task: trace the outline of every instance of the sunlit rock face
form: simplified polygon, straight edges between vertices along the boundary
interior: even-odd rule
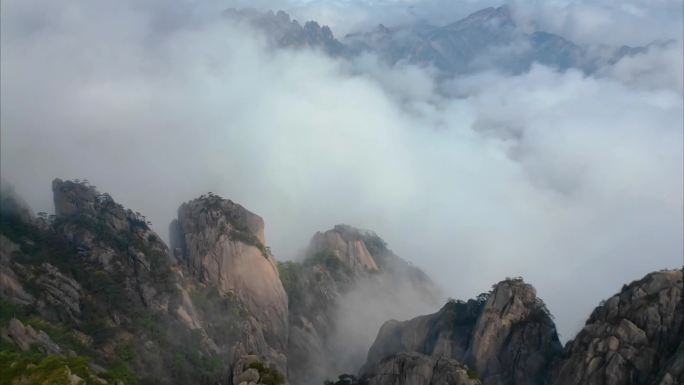
[[[178,210],[178,226],[183,238],[183,248],[180,259],[199,280],[215,286],[221,294],[232,293],[245,305],[256,320],[263,325],[266,339],[275,350],[284,352],[287,342],[287,296],[280,279],[274,258],[265,244],[264,233],[264,223],[262,218],[231,201],[212,195],[208,195],[183,204]]]
[[[663,385],[684,383],[684,304],[682,300],[682,270],[653,272],[641,279],[623,287],[620,292],[607,300],[594,310],[584,327],[575,338],[566,345],[563,359],[557,364],[554,385],[619,385],[652,384]]]

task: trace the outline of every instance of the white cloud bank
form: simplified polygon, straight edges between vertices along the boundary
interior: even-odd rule
[[[429,73],[414,67],[386,69],[369,56],[347,64],[310,51],[270,51],[255,32],[225,22],[190,2],[177,9],[164,3],[119,2],[115,3],[6,1],[2,9],[1,174],[38,210],[51,209],[50,181],[54,178],[86,178],[129,207],[147,214],[162,234],[181,202],[210,190],[241,203],[265,218],[267,236],[278,258],[294,258],[313,233],[341,222],[376,230],[398,254],[423,267],[453,298],[470,298],[506,276],[521,275],[535,285],[555,316],[561,332],[566,338],[574,335],[593,307],[625,283],[655,269],[682,266],[682,83],[681,44],[630,59],[594,78],[537,67],[519,77],[485,73],[452,80],[438,88]]]

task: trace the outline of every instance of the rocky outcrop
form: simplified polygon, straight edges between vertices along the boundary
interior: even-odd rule
[[[3,298],[12,303],[26,305],[32,303],[34,299],[32,295],[26,291],[21,282],[21,279],[14,270],[16,267],[12,260],[13,253],[19,251],[21,247],[0,233],[0,298]]]
[[[263,219],[237,204],[211,194],[183,204],[172,228],[172,250],[168,248],[142,215],[127,209],[85,182],[54,180],[53,185],[56,216],[41,215],[35,217],[1,195],[0,218],[0,365],[16,368],[11,381],[22,383],[61,381],[124,384],[136,377],[142,383],[227,385],[284,384],[286,374],[293,385],[320,384],[325,377],[362,366],[359,358],[368,353],[358,376],[341,375],[335,385],[435,385],[439,384],[532,385],[672,385],[684,383],[684,314],[681,270],[655,272],[629,285],[595,309],[582,331],[561,350],[554,324],[533,287],[519,279],[507,279],[494,286],[492,291],[466,302],[450,300],[436,313],[403,321],[385,321],[371,347],[363,329],[377,330],[382,320],[368,319],[366,315],[432,301],[439,295],[425,273],[395,255],[375,233],[341,225],[315,235],[302,262],[277,263],[265,243]]]
[[[641,279],[623,287],[621,292],[608,299],[593,311],[585,326],[573,340],[569,342],[564,351],[564,356],[557,365],[553,383],[557,385],[625,385],[648,384],[682,384],[684,364],[681,345],[684,340],[684,304],[682,300],[682,270],[654,272]]]
[[[288,346],[289,371],[291,382],[298,384],[319,384],[333,374],[356,369],[360,366],[370,344],[371,335],[365,335],[367,330],[374,333],[383,321],[396,314],[397,308],[409,308],[417,303],[430,305],[437,303],[438,291],[427,276],[419,269],[411,265],[392,253],[381,238],[369,231],[362,230],[346,225],[336,225],[333,229],[316,233],[312,238],[304,260],[300,263],[290,262],[280,264],[281,278],[288,293],[290,303],[289,312],[290,338]],[[379,320],[366,319],[367,313],[383,313],[379,305],[394,312]]]
[[[420,316],[404,322],[393,320],[386,322],[380,329],[377,337],[368,353],[368,358],[361,372],[363,373],[372,371],[374,366],[386,357],[402,352],[415,352],[432,356],[458,357],[462,360],[466,357],[475,325],[484,305],[484,297],[477,300],[470,300],[466,302],[456,301],[450,301],[435,314]]]
[[[371,272],[378,271],[378,266],[366,247],[363,238],[363,234],[357,230],[349,226],[343,225],[336,225],[334,228],[323,233],[319,232],[314,235],[310,244],[308,253],[310,257],[315,257],[323,253],[331,253],[356,275],[365,271]]]
[[[15,344],[23,351],[28,351],[33,348],[34,348],[46,354],[57,354],[62,352],[61,348],[42,330],[35,330],[31,325],[25,325],[19,320],[15,318],[11,318],[6,328],[0,329],[0,337]]]
[[[269,41],[277,47],[296,48],[308,48],[319,49],[334,57],[345,53],[345,47],[334,37],[332,32],[328,26],[321,26],[315,21],[306,21],[303,26],[296,20],[291,19],[287,13],[281,10],[275,13],[271,11],[263,12],[253,9],[226,9],[223,14],[228,20],[240,22],[245,22],[254,27],[264,32]]]
[[[475,326],[466,361],[472,365],[482,376],[486,385],[522,384],[542,384],[552,358],[560,353],[561,347],[554,323],[544,304],[536,295],[535,289],[521,280],[507,280],[498,284],[487,300]]]
[[[72,319],[77,319],[81,316],[80,301],[82,290],[80,284],[73,279],[63,274],[54,266],[49,263],[43,263],[34,274],[36,277],[34,283],[40,291],[36,304],[41,309],[50,308]]]
[[[262,218],[231,201],[223,199],[215,195],[208,195],[183,204],[178,211],[178,226],[182,240],[182,247],[180,259],[192,275],[202,282],[217,288],[221,295],[234,295],[246,308],[255,321],[259,324],[270,349],[262,346],[260,351],[251,353],[266,354],[280,363],[281,369],[285,368],[285,352],[287,344],[287,314],[288,302],[286,293],[280,280],[275,260],[265,243],[264,234],[264,224]]]
[[[280,315],[275,327],[265,315],[274,313],[258,286],[267,287],[268,280],[273,278],[280,285],[272,257],[263,245],[263,223],[259,217],[245,211],[232,210],[230,221],[241,226],[232,228],[230,245],[222,244],[223,238],[212,233],[211,222],[201,222],[208,217],[187,215],[185,224],[198,231],[188,236],[193,252],[203,250],[210,254],[227,250],[247,265],[266,264],[268,275],[253,275],[228,261],[215,270],[209,265],[203,265],[197,253],[184,255],[185,247],[179,247],[178,260],[170,257],[170,251],[141,214],[126,209],[85,182],[57,180],[53,184],[56,216],[26,217],[11,211],[0,211],[0,262],[2,269],[0,284],[1,328],[6,331],[3,343],[19,351],[0,358],[18,362],[28,362],[21,352],[24,347],[33,346],[56,357],[46,357],[64,363],[64,368],[74,369],[69,360],[74,355],[88,355],[95,366],[119,365],[118,371],[104,376],[109,379],[134,378],[168,384],[231,384],[235,358],[254,353],[270,374],[285,373],[284,347],[287,341],[286,316],[287,303],[283,289],[279,288],[278,311]],[[7,314],[14,315],[18,320],[10,322],[3,317]],[[54,346],[46,343],[45,334],[52,338]],[[236,270],[231,272],[221,271],[221,266]],[[37,322],[45,332],[31,327]]]
[[[475,373],[462,364],[455,360],[444,357],[433,357],[413,352],[408,353],[404,352],[384,358],[368,372],[364,376],[361,383],[371,385],[428,385],[439,384],[462,385],[478,385],[482,384]]]
[[[101,194],[93,187],[84,182],[66,181],[55,179],[52,184],[56,218],[53,224],[55,231],[63,236],[74,248],[79,260],[86,265],[92,274],[98,274],[104,279],[105,275],[114,279],[122,290],[121,294],[132,301],[128,306],[130,311],[137,307],[148,308],[159,311],[167,309],[172,298],[177,294],[174,287],[176,278],[171,269],[168,249],[159,236],[151,230],[145,217],[115,202],[109,194]],[[119,313],[116,318],[124,315]]]
[[[437,358],[446,357],[468,365],[482,380],[484,384],[542,384],[550,364],[561,348],[555,327],[542,301],[537,298],[534,288],[519,279],[510,279],[501,282],[494,287],[493,291],[468,302],[450,301],[437,313],[416,318],[405,322],[389,321],[380,329],[377,339],[369,351],[368,359],[361,372],[362,376],[368,376],[387,357],[403,352],[414,352]]]

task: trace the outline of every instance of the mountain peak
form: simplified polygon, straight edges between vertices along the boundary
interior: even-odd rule
[[[493,7],[489,7],[475,12],[452,24],[447,28],[460,30],[474,28],[480,28],[484,27],[489,28],[511,28],[515,27],[515,23],[512,18],[510,8],[506,5],[497,8]]]
[[[307,255],[314,256],[323,253],[329,253],[333,255],[355,273],[366,271],[378,271],[379,268],[375,260],[367,248],[363,240],[368,233],[348,225],[336,225],[333,229],[323,232],[317,232],[313,237],[310,243],[309,249]]]
[[[609,385],[645,383],[650,384],[679,384],[684,378],[684,304],[682,294],[683,287],[682,270],[666,270],[648,274],[643,278],[623,287],[621,291],[605,301],[593,311],[586,324],[574,339],[566,345],[564,359],[556,366],[555,385],[574,385],[599,383]]]

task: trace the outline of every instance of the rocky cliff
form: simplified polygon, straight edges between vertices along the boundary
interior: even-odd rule
[[[684,383],[684,303],[682,299],[682,270],[653,272],[642,279],[623,287],[622,291],[604,302],[594,310],[583,329],[562,350],[552,320],[531,286],[518,279],[502,281],[489,293],[467,302],[451,301],[437,313],[402,322],[389,320],[380,330],[376,340],[369,352],[367,362],[361,370],[358,383],[407,384],[430,384],[432,363],[441,358],[452,359],[465,367],[472,377],[480,378],[484,384],[631,385],[639,384],[668,385]]]
[[[429,306],[437,302],[438,290],[420,269],[410,265],[392,253],[381,238],[371,232],[357,229],[347,225],[337,225],[333,229],[313,235],[304,261],[281,264],[281,275],[290,299],[290,336],[288,354],[290,361],[290,378],[294,384],[319,384],[331,374],[358,369],[370,344],[370,340],[382,321],[404,307],[410,311],[415,309],[416,303]],[[376,321],[371,315],[383,318]]]
[[[287,345],[287,297],[280,280],[274,257],[265,243],[264,232],[264,223],[262,218],[231,201],[210,194],[183,204],[178,211],[178,236],[182,241],[179,258],[190,273],[201,282],[216,287],[221,295],[234,295],[240,303],[245,305],[251,316],[260,323],[268,346],[257,347],[258,353],[266,354],[284,370],[286,366],[285,350]]]
[[[171,228],[171,250],[151,228],[142,214],[129,210],[85,182],[56,180],[52,184],[56,215],[34,215],[22,203],[3,192],[0,196],[0,378],[8,384],[56,383],[77,384],[221,384],[234,385],[318,384],[342,371],[359,375],[341,375],[334,385],[476,385],[672,385],[684,383],[684,308],[681,270],[659,271],[624,286],[620,292],[597,306],[578,335],[562,349],[551,316],[531,285],[518,278],[501,281],[490,291],[468,301],[449,300],[438,312],[399,322],[434,306],[440,293],[421,270],[395,255],[377,234],[342,224],[314,235],[302,261],[278,263],[265,242],[263,220],[240,205],[212,194],[182,204]]]
[[[374,373],[378,364],[388,357],[401,352],[413,352],[436,358],[445,357],[467,365],[486,384],[542,384],[548,367],[561,348],[554,325],[542,301],[536,297],[536,292],[531,286],[518,279],[499,282],[491,292],[468,302],[450,301],[437,313],[412,319],[404,322],[390,321],[384,324],[368,354],[368,359],[361,372],[362,378]]]
[[[368,372],[363,376],[362,383],[370,385],[424,385],[439,384],[462,385],[481,385],[482,383],[474,372],[455,360],[444,357],[435,357],[413,352],[402,352],[387,357],[379,362]]]
[[[659,385],[684,383],[684,305],[682,298],[682,270],[654,272],[641,279],[623,287],[621,292],[608,299],[593,311],[585,326],[565,348],[564,355],[557,365],[553,383],[557,385],[621,385],[650,384]]]
[[[63,379],[69,383],[99,383],[231,384],[242,370],[261,368],[261,374],[282,383],[286,364],[282,353],[287,336],[283,335],[286,303],[281,285],[279,310],[282,317],[275,330],[271,320],[259,320],[254,303],[260,303],[260,292],[252,293],[253,286],[223,282],[231,276],[212,275],[199,264],[176,264],[161,238],[151,230],[144,216],[125,208],[83,181],[53,181],[53,190],[56,215],[35,217],[17,214],[19,210],[7,210],[4,204],[0,213],[1,311],[0,324],[3,368],[24,368],[3,372],[3,377],[19,383],[33,383],[44,378]],[[206,250],[222,250],[221,237],[211,238],[211,221],[205,223],[189,214],[182,218],[197,227],[190,227],[188,245],[199,239]],[[259,248],[236,240],[231,251],[252,256],[258,265],[266,260],[271,273],[261,280],[273,278],[279,283],[273,262],[264,256]],[[258,242],[264,242],[255,217],[243,212],[244,217],[238,217]],[[249,364],[255,368],[238,366],[244,357],[253,357]],[[187,261],[193,261],[206,256],[190,252]]]

